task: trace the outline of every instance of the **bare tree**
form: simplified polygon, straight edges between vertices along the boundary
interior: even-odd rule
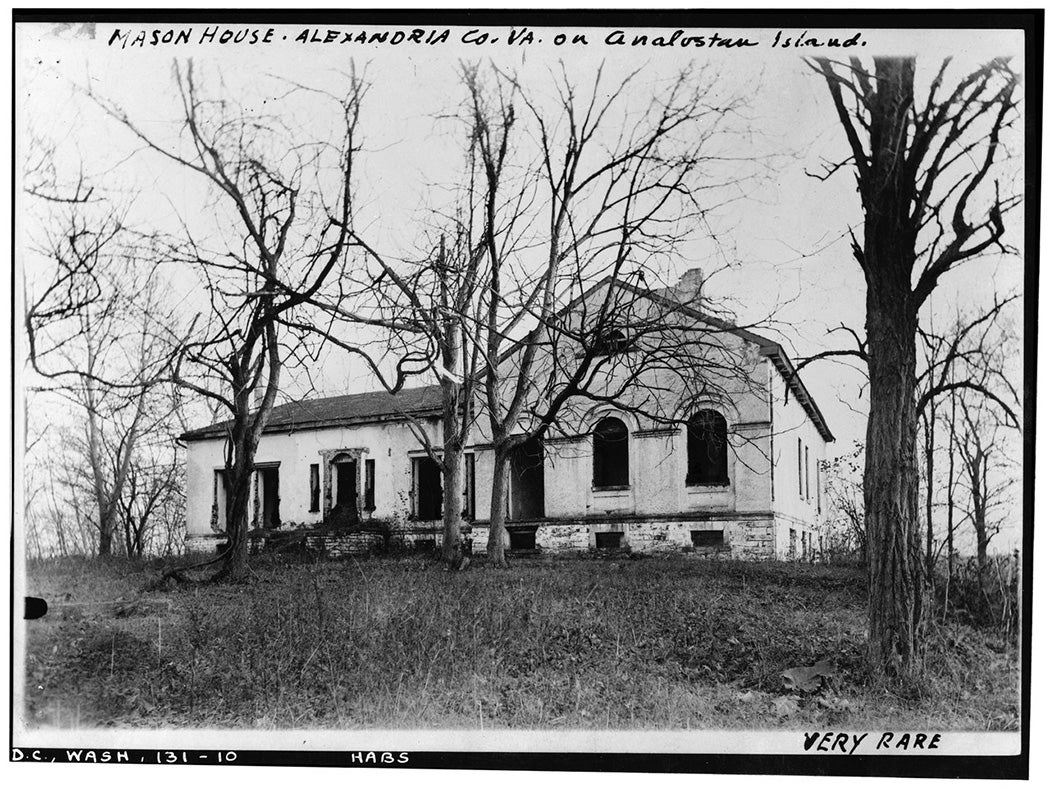
[[[484,254],[485,301],[476,336],[482,346],[481,391],[495,462],[489,519],[488,556],[492,565],[505,566],[507,486],[510,457],[517,448],[544,435],[570,400],[590,392],[610,354],[601,353],[601,342],[625,292],[617,285],[643,286],[697,225],[729,195],[738,177],[714,174],[727,119],[741,104],[739,99],[719,96],[711,72],[682,72],[658,86],[645,107],[625,120],[624,100],[641,85],[640,69],[618,80],[608,79],[603,65],[586,84],[575,84],[564,70],[551,74],[553,107],[513,75],[494,68],[487,74],[476,68],[465,71],[475,154],[483,176],[477,208],[478,249]],[[613,283],[587,326],[565,321],[564,307],[604,280]],[[559,357],[558,337],[584,351],[568,370],[537,359]]]
[[[433,214],[422,261],[398,261],[378,251],[356,232],[354,241],[373,270],[358,288],[379,298],[366,322],[388,329],[395,344],[408,342],[418,350],[413,360],[440,380],[443,392],[443,440],[439,449],[418,429],[421,444],[442,467],[445,559],[457,561],[461,530],[464,447],[477,410],[486,413],[495,459],[488,551],[492,564],[503,566],[508,464],[514,450],[543,436],[569,401],[586,394],[610,367],[624,362],[600,349],[610,321],[627,319],[623,305],[660,288],[657,261],[668,257],[687,234],[690,223],[701,223],[739,176],[709,177],[726,116],[739,106],[738,99],[713,99],[710,74],[677,74],[639,117],[627,122],[620,115],[627,95],[641,86],[638,71],[617,82],[607,80],[600,68],[582,98],[564,71],[550,77],[557,98],[551,111],[512,74],[466,63],[460,69],[465,98],[459,111],[450,115],[467,132],[463,176],[453,187],[453,207]],[[668,338],[684,321],[678,300],[650,301],[645,326],[635,326],[635,342],[655,339],[657,325]],[[587,304],[586,325],[566,321],[564,307],[604,280],[626,285],[607,289],[602,305]],[[649,353],[648,370],[684,366],[666,364],[665,353]],[[624,401],[627,385],[606,395],[607,402]],[[335,312],[354,321],[363,318],[340,305]],[[707,333],[725,331],[725,324],[707,324]],[[556,365],[536,361],[538,355],[562,360]],[[673,348],[690,347],[675,333]],[[637,382],[644,377],[640,368],[630,378]],[[713,193],[701,204],[704,189]]]
[[[979,579],[986,579],[988,544],[1002,529],[1010,514],[1010,505],[1013,498],[1013,482],[1016,477],[1016,464],[1005,449],[1008,440],[1005,433],[1012,429],[985,401],[972,402],[972,398],[961,397],[959,404],[960,419],[953,437],[961,462],[962,484],[968,495],[968,503],[960,508],[966,520],[970,521],[975,533]]]
[[[864,216],[863,241],[853,240],[853,254],[866,279],[866,352],[870,389],[865,471],[865,516],[869,553],[869,657],[873,673],[895,674],[918,669],[922,637],[924,585],[918,511],[916,338],[919,311],[944,275],[962,263],[1003,247],[1004,214],[1019,203],[1019,197],[1001,195],[995,169],[1003,157],[1001,137],[1016,116],[1018,77],[1004,60],[994,60],[948,85],[949,60],[942,62],[924,94],[915,89],[915,58],[875,58],[871,67],[854,58],[843,64],[820,57],[809,63],[824,79],[849,146],[849,158],[829,168],[829,173],[851,162],[856,175]]]
[[[72,444],[82,449],[82,459],[74,467],[84,469],[89,477],[89,489],[95,505],[96,549],[99,556],[111,555],[119,500],[142,435],[165,418],[153,409],[166,356],[151,344],[153,322],[162,323],[169,312],[158,297],[157,271],[150,254],[152,241],[126,225],[126,211],[99,197],[81,172],[72,188],[60,187],[57,172],[31,158],[33,178],[27,178],[28,204],[39,221],[29,250],[37,264],[26,279],[25,322],[29,367],[45,383],[41,388],[74,404],[83,428],[82,438]],[[41,141],[38,147],[51,152]]]
[[[232,98],[202,96],[192,64],[174,64],[173,76],[181,102],[180,138],[169,143],[153,136],[115,104],[102,97],[92,96],[101,108],[153,152],[199,176],[215,198],[210,206],[220,218],[214,244],[200,239],[187,223],[169,251],[170,260],[199,272],[208,305],[189,319],[187,331],[170,330],[165,337],[174,357],[171,379],[179,386],[217,404],[232,417],[226,426],[227,544],[216,579],[241,580],[247,571],[250,498],[256,449],[279,392],[282,367],[298,353],[297,342],[281,343],[281,331],[296,324],[296,310],[306,308],[325,282],[344,265],[353,214],[353,166],[359,147],[358,119],[366,84],[354,73],[345,76],[346,90],[336,105],[339,120],[336,141],[305,139],[275,116],[248,111]],[[294,87],[292,96],[315,96],[305,88]],[[326,102],[331,95],[316,93]]]
[[[863,444],[856,442],[852,450],[828,462],[825,467],[825,488],[827,520],[829,531],[829,539],[833,538],[844,553],[857,553],[863,561],[867,560],[867,544],[864,519],[863,476]]]
[[[926,521],[926,573],[931,579],[939,550],[936,546],[934,518],[937,478],[935,471],[936,437],[944,419],[938,417],[939,402],[945,396],[968,394],[987,401],[1005,420],[1019,427],[1016,413],[1017,392],[1010,379],[1005,348],[1014,346],[1008,326],[1008,308],[1018,299],[1016,295],[1003,297],[993,293],[990,305],[979,310],[972,319],[957,314],[950,330],[943,332],[920,324],[918,328],[925,367],[916,380],[920,391],[917,401],[923,432],[923,444]],[[953,415],[949,422],[947,442],[950,454],[946,498],[951,503],[954,482],[954,441],[952,435],[956,421]],[[950,516],[947,540],[951,540],[954,524]],[[953,546],[948,545],[949,563]]]

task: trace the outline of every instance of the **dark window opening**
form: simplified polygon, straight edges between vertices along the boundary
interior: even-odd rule
[[[544,453],[541,442],[534,437],[514,449],[510,457],[510,478],[509,517],[516,520],[526,520],[544,517],[545,505]]]
[[[806,447],[805,450],[805,499],[806,501],[810,500],[810,448]]]
[[[617,549],[622,545],[623,532],[597,532],[595,535],[595,542],[596,548],[600,550]]]
[[[800,499],[803,495],[803,451],[801,439],[799,437],[798,442],[798,484]]]
[[[279,470],[275,467],[258,469],[259,481],[259,492],[261,499],[261,518],[260,527],[269,529],[280,527],[279,498]]]
[[[687,423],[687,485],[710,485],[725,486],[729,485],[728,470],[728,455],[727,424],[725,418],[714,410],[705,409],[694,414]]]
[[[789,529],[789,557],[794,559],[797,555],[797,531],[794,529]]]
[[[413,458],[412,464],[413,476],[413,495],[414,515],[417,520],[438,520],[442,518],[442,477],[440,464],[428,456],[424,457]]]
[[[320,464],[311,464],[309,473],[310,495],[310,499],[309,512],[318,512],[320,509]]]
[[[692,545],[695,547],[721,547],[725,545],[724,534],[724,530],[693,530],[690,532]]]
[[[536,529],[515,529],[513,530],[508,530],[511,550],[532,550],[536,548]]]
[[[365,509],[371,511],[375,509],[375,459],[366,459],[364,469],[365,474],[364,487]]]
[[[229,486],[228,476],[225,469],[217,469],[214,474],[214,496],[215,522],[214,526],[216,531],[223,532],[227,532],[227,525],[228,521],[227,514]]]
[[[594,346],[595,353],[598,355],[610,355],[623,352],[627,350],[629,346],[629,341],[626,334],[623,331],[614,329],[602,333],[596,340]]]
[[[629,486],[629,434],[626,425],[620,420],[614,417],[605,417],[598,422],[593,433],[593,484],[595,488],[625,488]]]
[[[415,551],[420,552],[434,552],[436,549],[436,539],[432,538],[428,538],[424,539],[418,539],[413,542],[412,546]]]
[[[466,520],[474,520],[476,511],[475,506],[475,455],[472,453],[464,453],[464,509],[462,515]]]

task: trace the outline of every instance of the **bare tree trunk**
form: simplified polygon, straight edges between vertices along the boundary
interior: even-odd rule
[[[916,442],[918,404],[959,385],[956,381],[924,391],[921,402],[916,395],[917,311],[936,289],[942,275],[1000,243],[1005,227],[1002,217],[1017,201],[1001,198],[998,190],[977,223],[967,219],[978,212],[970,203],[972,195],[989,193],[1002,130],[1009,126],[1018,78],[1001,59],[973,71],[943,98],[937,98],[949,61],[944,61],[923,101],[916,102],[914,57],[874,57],[874,74],[855,59],[838,67],[826,58],[816,58],[812,65],[823,74],[852,153],[864,215],[863,246],[854,239],[853,252],[865,276],[867,288],[866,325],[869,380],[871,388],[865,475],[865,514],[869,543],[869,659],[875,676],[911,673],[918,668],[925,592],[917,509],[918,485]],[[961,139],[979,117],[991,124],[982,141]],[[936,227],[933,241],[918,239],[921,233]]]
[[[446,427],[446,438],[442,462],[443,484],[443,531],[442,558],[451,565],[456,565],[462,557],[462,525],[464,477],[464,454],[462,441],[458,439],[458,432],[453,424],[451,429]],[[449,413],[444,414],[448,422]],[[453,414],[453,422],[457,416]]]
[[[497,445],[494,454],[494,462],[487,551],[488,560],[493,566],[503,568],[508,566],[505,553],[507,539],[506,526],[507,501],[509,489],[509,454],[505,449]]]
[[[85,397],[84,406],[87,417],[87,438],[88,458],[91,468],[93,493],[97,510],[98,547],[97,552],[99,557],[111,556],[112,551],[113,523],[113,510],[103,467],[101,428],[99,422],[96,384],[90,376],[83,376]],[[94,363],[92,349],[89,341],[88,346],[88,369],[93,370]]]
[[[934,540],[933,511],[934,483],[934,427],[936,423],[936,403],[931,400],[929,416],[924,415],[923,421],[924,429],[924,449],[926,465],[926,566],[927,578],[932,582],[934,571],[934,552],[933,548]]]
[[[868,303],[869,370],[871,385],[871,404],[867,434],[864,491],[869,567],[869,657],[875,668],[893,676],[915,660],[922,612],[923,580],[918,531],[918,475],[916,449],[915,378],[915,317],[909,306],[909,284],[906,279],[888,282],[892,287],[880,287],[869,282]]]
[[[244,579],[247,574],[248,562],[248,533],[250,526],[250,502],[253,465],[242,460],[235,464],[230,475],[230,490],[227,505],[227,542],[226,555],[221,568],[214,577],[214,581],[239,581]]]
[[[987,527],[987,512],[986,499],[980,485],[979,471],[975,475],[972,489],[973,517],[977,546],[978,576],[982,589],[986,578],[987,564],[987,547],[990,540]]]
[[[909,218],[904,161],[898,146],[905,133],[913,90],[914,64],[908,60],[876,59],[878,126],[872,129],[872,183],[882,186],[870,188],[866,196],[863,258],[867,282],[866,321],[870,391],[870,410],[867,430],[864,489],[869,575],[869,659],[875,672],[895,675],[911,668],[917,659],[918,631],[922,616],[923,579],[918,530],[918,495],[916,385],[916,351],[917,315],[912,303],[912,276],[915,242]]]
[[[869,610],[868,658],[875,674],[895,675],[908,671],[916,664],[924,585],[918,523],[918,494],[916,384],[916,339],[918,323],[913,297],[911,276],[915,260],[915,238],[910,216],[908,173],[900,141],[905,138],[913,94],[914,62],[909,59],[877,59],[869,173],[863,196],[865,209],[863,267],[867,282],[866,311],[870,405],[867,433],[864,484],[865,522],[868,542]]]
[[[956,424],[956,399],[953,394],[951,401],[951,432],[948,443],[948,460],[949,464],[948,477],[947,514],[947,549],[948,555],[946,591],[946,598],[949,593],[954,575],[955,558],[954,553],[954,523],[955,453],[954,432]]]

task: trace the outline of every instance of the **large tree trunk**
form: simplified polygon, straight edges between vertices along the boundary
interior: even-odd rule
[[[917,656],[918,631],[922,616],[923,578],[918,522],[918,475],[916,451],[915,338],[914,316],[900,306],[907,303],[907,295],[891,296],[869,286],[869,369],[871,385],[871,404],[867,434],[864,492],[869,574],[869,656],[876,671],[893,675],[911,667]]]
[[[917,666],[924,586],[918,515],[918,494],[916,386],[916,351],[917,317],[913,304],[911,275],[915,260],[915,234],[909,215],[912,188],[903,155],[913,91],[914,62],[907,59],[876,59],[876,92],[871,133],[871,166],[863,191],[865,213],[863,262],[867,282],[866,315],[870,401],[864,482],[865,520],[868,543],[869,593],[869,660],[875,674],[895,675],[909,672]]]
[[[240,582],[248,575],[248,534],[250,527],[252,485],[257,444],[252,434],[246,427],[247,417],[235,421],[231,437],[232,462],[226,467],[229,483],[226,518],[227,528],[227,547],[219,570],[211,580]]]
[[[504,449],[497,446],[494,452],[494,463],[487,549],[488,560],[494,566],[504,568],[508,566],[505,554],[505,550],[508,539],[505,525],[509,487],[509,453]]]
[[[250,526],[250,505],[253,462],[246,462],[242,460],[234,465],[230,472],[230,483],[227,502],[227,546],[221,567],[214,577],[214,581],[240,581],[246,577],[248,568],[248,533]]]
[[[464,432],[461,428],[462,411],[465,407],[462,386],[450,376],[444,376],[441,381],[443,400],[442,418],[443,428],[443,451],[442,464],[443,486],[443,526],[442,559],[452,566],[458,566],[462,556],[462,524],[464,480]],[[458,364],[460,349],[458,327],[448,323],[444,328],[443,361],[446,370],[455,371]],[[441,259],[444,264],[444,243],[442,239]]]
[[[100,515],[99,531],[98,554],[101,557],[107,557],[112,555],[112,550],[113,534],[112,529],[113,525],[112,518]]]
[[[443,484],[443,528],[442,559],[453,566],[458,565],[462,557],[462,515],[464,507],[463,497],[464,483],[464,454],[462,442],[453,437],[445,441],[442,462]]]

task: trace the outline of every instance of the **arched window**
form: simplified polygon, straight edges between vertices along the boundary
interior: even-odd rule
[[[595,488],[625,487],[629,485],[629,435],[627,427],[621,420],[614,417],[605,417],[598,422],[593,431],[593,483]]]
[[[614,329],[605,332],[598,337],[595,343],[595,351],[597,355],[611,355],[624,352],[629,348],[629,341],[627,336],[622,330]]]
[[[725,418],[714,410],[705,409],[694,414],[687,423],[687,485],[713,485],[724,486],[729,485],[727,455],[727,424]]]

